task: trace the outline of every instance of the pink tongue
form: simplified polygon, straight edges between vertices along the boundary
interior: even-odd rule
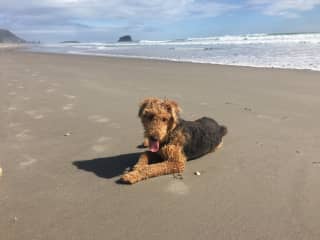
[[[149,150],[152,152],[158,152],[159,150],[159,141],[154,141],[150,140],[149,143]]]

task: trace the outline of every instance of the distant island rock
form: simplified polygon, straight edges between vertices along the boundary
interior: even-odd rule
[[[26,43],[26,41],[18,37],[14,34],[8,30],[4,29],[0,29],[0,43]]]
[[[125,35],[121,37],[120,37],[118,41],[119,42],[132,42],[132,39],[130,35]]]
[[[78,41],[73,40],[69,41],[63,41],[59,43],[81,43]]]

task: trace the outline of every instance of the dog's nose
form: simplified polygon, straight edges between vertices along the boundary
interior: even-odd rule
[[[150,139],[152,141],[158,141],[159,140],[158,137],[154,136],[151,136]]]

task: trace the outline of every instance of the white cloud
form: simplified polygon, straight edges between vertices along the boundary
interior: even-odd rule
[[[82,18],[86,17],[123,18],[141,18],[145,17],[160,18],[177,18],[185,16],[190,16],[195,10],[198,15],[204,14],[204,16],[215,16],[234,9],[236,6],[232,4],[226,4],[218,1],[202,0],[9,0],[0,0],[0,9],[5,9],[8,11],[30,10],[43,9],[62,10],[69,13],[71,17]]]
[[[247,1],[250,6],[257,8],[267,15],[275,15],[287,17],[291,18],[298,17],[299,17],[299,13],[311,10],[317,6],[318,5],[320,5],[320,0],[251,0]]]
[[[65,34],[69,32],[76,34],[80,32],[112,32],[147,31],[154,31],[159,25],[170,24],[175,21],[184,19],[208,17],[214,17],[235,10],[241,6],[225,3],[221,0],[0,0],[0,27],[9,28],[17,32],[35,34],[41,35],[41,33],[54,34],[58,33]]]
[[[215,2],[208,2],[205,4],[198,2],[193,2],[195,3],[189,5],[187,10],[188,14],[193,15],[200,17],[209,17],[216,16],[239,9],[240,5],[231,4]]]

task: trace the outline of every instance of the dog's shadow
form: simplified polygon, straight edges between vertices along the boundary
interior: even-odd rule
[[[137,153],[122,154],[120,155],[108,157],[99,158],[88,160],[73,161],[73,165],[75,166],[79,169],[86,171],[92,172],[97,176],[102,178],[106,178],[108,179],[119,176],[123,174],[125,170],[131,169],[135,165],[138,160],[141,153],[137,152]]]

